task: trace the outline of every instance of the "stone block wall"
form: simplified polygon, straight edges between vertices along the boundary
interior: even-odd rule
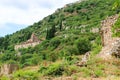
[[[5,65],[1,66],[0,74],[3,75],[8,75],[19,69],[19,66],[15,64],[3,64]]]
[[[23,44],[19,45],[15,45],[15,50],[17,50],[21,48],[23,48],[34,47],[39,44],[41,43],[39,42],[32,42],[34,43]]]
[[[14,49],[17,50],[21,48],[23,48],[34,47],[39,44],[40,44],[41,41],[36,37],[38,36],[35,36],[34,32],[31,36],[31,38],[25,42],[22,43],[18,45],[15,45]]]

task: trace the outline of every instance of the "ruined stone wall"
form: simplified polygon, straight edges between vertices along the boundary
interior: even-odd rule
[[[36,37],[38,36],[35,36],[34,32],[31,36],[31,38],[25,42],[22,43],[18,45],[15,45],[14,49],[17,50],[21,48],[23,48],[34,47],[39,44],[40,44],[40,40]]]
[[[114,25],[119,16],[117,15],[113,15],[115,16],[108,17],[107,19],[103,20],[101,25],[102,27],[100,33],[101,31],[102,44],[104,46],[108,45],[112,39],[112,33],[111,28],[113,25],[113,23]]]
[[[15,50],[17,50],[21,48],[23,48],[34,47],[39,44],[41,43],[39,42],[35,42],[26,44],[17,45],[15,46]]]
[[[1,66],[1,69],[0,74],[3,75],[8,75],[19,69],[18,65],[14,64],[3,64],[5,65]]]
[[[116,37],[112,37],[112,27],[115,23],[119,17],[120,16],[116,14],[116,15],[109,17],[103,21],[102,20],[101,27],[102,27],[100,33],[101,33],[102,43],[103,46],[101,51],[98,55],[98,57],[100,57],[104,59],[111,59],[112,57],[112,55],[119,56],[120,58],[120,38],[118,37],[114,38]]]

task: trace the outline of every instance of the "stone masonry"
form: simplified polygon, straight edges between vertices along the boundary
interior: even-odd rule
[[[22,43],[18,45],[15,45],[15,48],[13,49],[17,50],[21,48],[23,48],[34,47],[39,44],[40,44],[41,41],[36,37],[38,36],[35,36],[34,32],[31,36],[31,38],[25,42]]]
[[[18,65],[14,64],[3,64],[5,65],[1,66],[0,75],[8,75],[14,72],[19,69]]]
[[[90,52],[86,52],[81,61],[76,63],[76,65],[81,67],[86,65],[88,61],[89,59],[90,61]]]
[[[98,55],[98,57],[100,57],[104,59],[107,59],[113,57],[110,55],[116,54],[120,54],[119,48],[120,46],[120,38],[113,38],[112,35],[112,30],[111,29],[113,25],[114,25],[117,20],[119,16],[119,15],[116,14],[116,15],[109,17],[106,19],[102,21],[101,25],[102,27],[100,31],[102,40],[102,45],[103,47],[101,51]]]

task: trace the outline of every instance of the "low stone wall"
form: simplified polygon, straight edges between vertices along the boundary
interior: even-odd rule
[[[23,48],[34,47],[39,44],[41,43],[39,42],[33,42],[35,43],[31,43],[18,45],[15,46],[15,50],[17,50],[21,48]]]
[[[5,65],[1,66],[1,70],[0,74],[3,75],[7,75],[11,74],[15,71],[19,69],[19,66],[15,64],[3,64]]]

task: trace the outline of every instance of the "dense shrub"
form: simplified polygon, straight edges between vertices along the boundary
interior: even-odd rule
[[[83,54],[91,50],[91,45],[90,41],[86,38],[81,38],[76,41],[76,45],[80,54]]]
[[[18,58],[16,58],[18,57],[14,55],[17,55],[13,52],[14,53],[5,53],[0,55],[1,56],[0,59],[1,62],[5,62],[11,60],[15,60],[16,62]]]
[[[47,29],[46,39],[50,39],[54,37],[55,35],[56,29],[54,24],[50,29]]]
[[[62,75],[64,70],[64,68],[63,64],[59,63],[55,63],[47,67],[41,67],[39,71],[39,72],[44,74],[45,75],[58,76]]]
[[[79,52],[76,46],[74,45],[72,46],[68,46],[64,49],[66,49],[68,53],[64,55],[70,55],[68,56],[74,55],[78,55],[79,53]]]
[[[53,38],[49,43],[49,47],[51,47],[53,49],[57,48],[61,42],[59,38]]]
[[[46,60],[50,61],[54,61],[53,62],[57,60],[59,56],[58,57],[58,53],[54,52],[48,52],[50,53],[46,54]]]
[[[65,61],[63,62],[55,62],[55,63],[50,65],[46,67],[44,66],[40,66],[40,68],[38,72],[44,75],[45,76],[59,76],[64,75],[69,76],[79,71],[77,67],[78,66],[73,65],[69,65],[68,60],[67,62]]]
[[[32,58],[32,54],[25,54],[21,56],[20,61],[21,67],[28,66],[32,63],[31,62],[26,60],[30,60],[28,59]]]

